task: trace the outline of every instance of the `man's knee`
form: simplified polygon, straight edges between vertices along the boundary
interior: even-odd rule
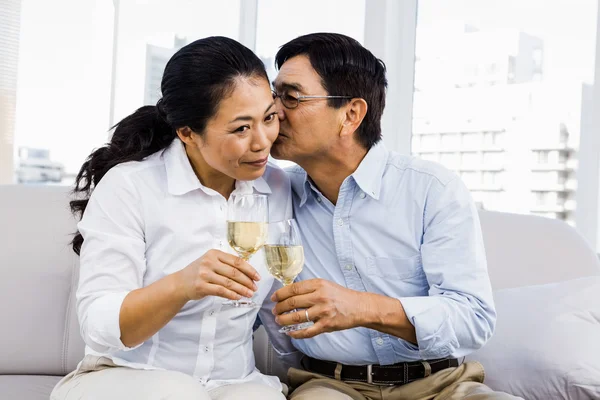
[[[354,397],[341,391],[337,388],[325,385],[313,385],[305,384],[293,391],[289,398],[291,400],[306,400],[317,399],[340,400],[352,400],[356,398],[362,398],[360,397]]]

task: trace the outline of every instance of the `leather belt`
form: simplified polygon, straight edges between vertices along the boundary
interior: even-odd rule
[[[345,365],[334,362],[321,360],[305,356],[302,360],[302,365],[306,370],[335,379],[343,381],[353,381],[384,385],[403,385],[426,377],[430,375],[450,367],[456,367],[459,365],[458,360],[449,358],[399,363],[391,365],[363,365],[359,366],[353,365]]]

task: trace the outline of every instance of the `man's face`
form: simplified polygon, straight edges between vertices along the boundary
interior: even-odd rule
[[[274,158],[289,160],[302,165],[302,161],[326,153],[336,139],[340,130],[343,111],[328,107],[326,99],[308,99],[299,103],[296,108],[291,109],[284,107],[279,98],[276,102],[280,124],[280,133],[271,150],[271,154]],[[274,84],[275,91],[280,95],[285,93],[296,98],[300,96],[319,96],[328,94],[321,84],[321,79],[312,66],[307,56],[301,55],[287,60],[282,66]]]

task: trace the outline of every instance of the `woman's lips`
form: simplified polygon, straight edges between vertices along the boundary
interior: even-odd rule
[[[261,167],[266,165],[268,161],[268,157],[265,157],[265,158],[250,162],[244,162],[247,164],[257,167]]]

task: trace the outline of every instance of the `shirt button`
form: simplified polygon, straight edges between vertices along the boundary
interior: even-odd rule
[[[316,200],[318,200],[316,201],[320,203],[321,201],[322,203],[322,199],[319,197],[318,196]]]
[[[351,271],[353,269],[353,265],[351,264],[347,264],[345,267],[346,270]]]
[[[359,196],[361,199],[364,199],[366,196],[367,195],[363,192],[361,192]]]
[[[221,239],[219,242],[219,247],[223,248],[221,247],[223,247],[223,242]]]
[[[377,338],[376,341],[377,345],[381,346],[382,344],[383,346],[384,340],[381,338]]]
[[[223,210],[223,206],[222,203],[219,207],[222,212]]]
[[[204,352],[207,353],[208,353],[210,349],[208,348],[210,347],[206,346],[204,348]]]
[[[209,316],[213,316],[215,313],[214,309],[213,311],[212,309],[209,313]]]
[[[343,219],[341,218],[340,217],[337,221],[337,224],[340,226],[342,226],[344,223]]]

